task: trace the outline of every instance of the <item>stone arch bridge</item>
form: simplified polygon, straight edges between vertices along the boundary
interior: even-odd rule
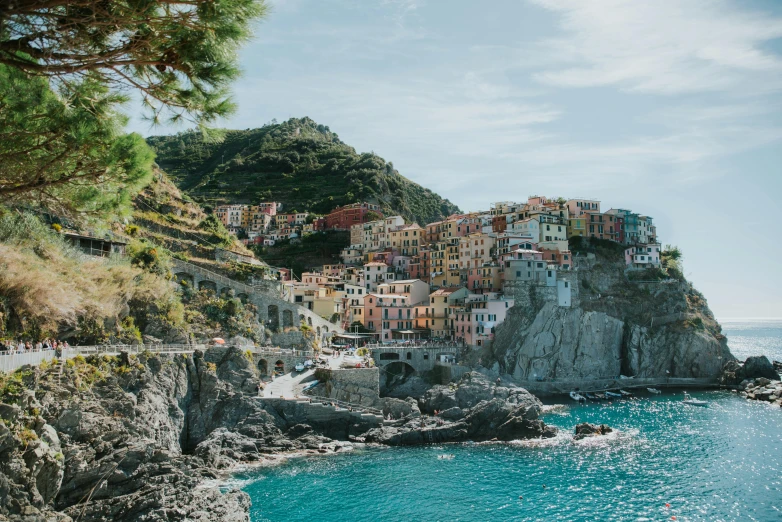
[[[261,284],[250,285],[236,281],[196,265],[173,258],[173,271],[178,282],[186,281],[190,285],[197,290],[210,289],[219,295],[231,294],[243,301],[255,305],[259,312],[259,319],[269,330],[276,332],[288,327],[298,327],[303,322],[310,326],[316,334],[318,339],[322,341],[329,338],[335,333],[344,333],[341,327],[324,319],[308,309],[280,298],[281,288],[279,283],[269,281]]]
[[[382,368],[397,363],[402,363],[408,365],[417,373],[433,370],[436,365],[442,363],[447,364],[451,362],[458,356],[460,348],[456,346],[437,345],[403,346],[368,346],[369,351],[377,366]]]

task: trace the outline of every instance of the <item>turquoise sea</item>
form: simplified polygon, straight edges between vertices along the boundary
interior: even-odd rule
[[[681,404],[681,393],[669,392],[661,396],[641,395],[636,400],[580,405],[570,403],[553,408],[543,419],[562,429],[557,439],[503,444],[460,444],[431,447],[357,450],[347,454],[293,459],[280,467],[259,469],[236,476],[234,481],[252,496],[252,521],[492,521],[519,520],[745,521],[782,521],[782,409],[740,398],[730,392],[711,391],[692,394],[709,402],[707,409]],[[577,422],[605,423],[619,430],[605,437],[572,442],[571,436]],[[441,454],[453,454],[453,460],[437,459]],[[743,337],[754,337],[750,328]]]

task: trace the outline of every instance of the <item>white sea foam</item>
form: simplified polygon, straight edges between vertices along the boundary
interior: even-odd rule
[[[523,439],[510,441],[509,444],[517,446],[536,448],[554,447],[562,445],[571,441],[573,436],[561,429],[554,437],[548,438]]]

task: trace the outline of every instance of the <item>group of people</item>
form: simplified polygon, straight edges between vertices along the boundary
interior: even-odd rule
[[[65,341],[54,340],[46,338],[48,339],[34,343],[30,341],[22,341],[10,340],[0,341],[0,352],[8,354],[15,353],[26,353],[43,351],[48,350],[56,350],[61,351],[70,348],[69,344]]]

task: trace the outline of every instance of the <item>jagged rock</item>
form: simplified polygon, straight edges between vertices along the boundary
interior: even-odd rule
[[[399,419],[404,417],[413,416],[415,417],[420,416],[420,411],[417,403],[414,399],[404,400],[386,397],[382,399],[381,398],[379,406],[382,410],[384,417],[389,415],[394,419]]]
[[[764,356],[754,356],[749,358],[742,364],[734,360],[729,361],[724,365],[720,379],[721,384],[730,385],[743,385],[748,388],[751,383],[753,387],[760,386],[757,379],[765,379],[763,386],[772,380],[780,381],[780,376],[775,370],[768,358]],[[750,383],[751,379],[755,381]]]
[[[206,440],[199,443],[193,453],[203,459],[204,463],[217,469],[223,469],[228,468],[239,462],[249,462],[258,460],[260,456],[255,440],[240,434],[229,431],[224,428],[219,428],[211,433]]]
[[[574,440],[580,440],[589,437],[604,435],[613,432],[612,428],[604,424],[598,425],[587,423],[581,423],[576,426]]]
[[[542,406],[539,400],[523,388],[497,385],[478,372],[469,372],[454,386],[433,386],[419,401],[420,411],[432,414],[438,410],[438,416],[409,420],[401,425],[385,426],[371,430],[366,435],[366,442],[377,442],[390,445],[412,445],[430,443],[453,442],[468,440],[482,441],[489,440],[511,440],[554,436],[557,429],[546,425],[538,419]]]
[[[440,417],[447,420],[459,420],[465,417],[465,412],[461,408],[457,407],[452,408],[448,409],[439,413]]]
[[[766,356],[756,356],[747,358],[743,366],[743,376],[746,378],[760,378],[760,377],[778,381],[780,380],[780,375],[775,371],[773,366]]]

